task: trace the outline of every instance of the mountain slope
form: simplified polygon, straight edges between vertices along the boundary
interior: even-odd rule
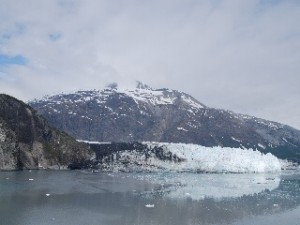
[[[58,130],[50,127],[45,119],[38,115],[31,107],[16,99],[7,95],[0,94],[0,170],[23,169],[35,169],[41,167],[50,168],[66,167],[74,163],[78,163],[87,160],[91,157],[91,153],[85,144],[76,142],[75,140],[64,132]]]
[[[215,109],[207,107],[189,95],[182,92],[168,89],[153,89],[145,85],[139,84],[134,90],[124,90],[113,87],[102,90],[80,91],[74,93],[49,96],[43,99],[31,101],[30,105],[47,118],[51,124],[64,130],[71,135],[78,139],[97,141],[129,142],[136,141],[150,141],[199,144],[205,146],[214,146],[256,148],[266,152],[273,148],[284,147],[290,149],[293,153],[297,152],[300,146],[300,131],[285,125],[245,115],[234,113],[230,111]]]

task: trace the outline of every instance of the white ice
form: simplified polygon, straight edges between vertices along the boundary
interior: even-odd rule
[[[164,161],[158,158],[153,154],[146,161],[144,154],[141,154],[135,151],[127,151],[121,152],[121,158],[129,159],[130,162],[135,162],[141,166],[147,166],[151,168],[160,168],[175,171],[193,171],[198,172],[221,173],[258,173],[281,172],[281,164],[278,158],[269,153],[267,154],[262,154],[261,152],[250,149],[246,149],[223,147],[206,147],[198,145],[190,144],[160,143],[155,143],[145,142],[148,146],[152,148],[157,146],[162,148],[165,153],[171,152],[173,156],[175,155],[183,160],[182,162]]]

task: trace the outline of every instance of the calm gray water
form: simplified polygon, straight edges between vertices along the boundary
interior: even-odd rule
[[[21,172],[0,172],[0,225],[50,225],[54,224],[71,225],[163,225],[230,224],[279,224],[300,224],[300,173],[293,173],[281,175],[271,174],[201,174],[179,173],[94,173],[86,171],[25,171]]]

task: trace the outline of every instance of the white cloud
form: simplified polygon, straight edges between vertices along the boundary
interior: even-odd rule
[[[299,85],[300,57],[300,5],[298,1],[250,0],[246,1],[228,0],[198,1],[192,0],[182,1],[178,0],[150,1],[91,1],[70,1],[46,1],[13,1],[0,1],[0,54],[23,55],[29,61],[25,67],[15,65],[1,70],[0,83],[0,90],[25,100],[49,93],[77,89],[101,88],[108,83],[117,81],[126,85],[134,80],[140,80],[155,87],[167,87],[182,90],[191,94],[202,102],[209,106],[234,110],[289,124],[300,128],[300,107],[299,103],[300,93]],[[2,79],[7,76],[11,79]]]

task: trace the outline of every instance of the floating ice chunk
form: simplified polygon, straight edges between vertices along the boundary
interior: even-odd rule
[[[32,178],[27,179],[30,181],[31,181],[35,180]]]
[[[48,193],[44,195],[48,196],[46,197],[49,197],[51,195]]]
[[[155,205],[153,204],[146,204],[145,207],[148,208],[154,208]]]

